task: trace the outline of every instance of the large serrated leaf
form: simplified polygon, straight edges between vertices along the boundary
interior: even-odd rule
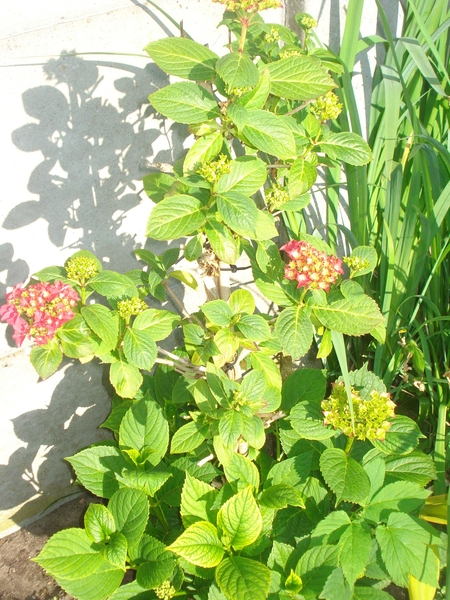
[[[129,467],[129,463],[125,459],[119,449],[115,446],[110,444],[104,445],[97,445],[81,451],[72,457],[66,459],[74,468],[78,479],[82,484],[85,487],[94,494],[101,497],[110,498],[114,492],[119,489],[119,484],[115,476],[116,473],[121,473],[123,469]]]
[[[84,519],[85,529],[88,536],[95,542],[100,542],[108,539],[111,534],[115,532],[116,528],[114,518],[110,511],[104,506],[102,504],[92,503],[89,506],[85,514]]]
[[[124,353],[129,363],[141,369],[149,371],[151,370],[157,357],[157,349],[156,344],[152,336],[149,332],[133,328],[128,328],[125,334],[123,342],[123,347]]]
[[[207,133],[196,140],[189,150],[185,158],[183,165],[183,174],[186,175],[196,172],[202,163],[207,163],[216,157],[219,153],[222,147],[224,139],[221,131],[215,131],[217,132]]]
[[[288,411],[300,401],[311,401],[320,402],[325,398],[327,381],[323,371],[315,369],[298,369],[287,378],[283,384],[282,393],[282,408]]]
[[[136,329],[149,332],[155,342],[165,339],[173,330],[180,321],[181,319],[179,315],[166,310],[148,309],[137,316],[133,324],[133,329]]]
[[[150,56],[158,66],[168,74],[195,81],[212,81],[215,77],[215,64],[219,57],[213,52],[205,46],[187,38],[179,37],[171,37],[153,42],[147,45],[144,49]]]
[[[219,538],[216,527],[210,523],[205,521],[193,523],[168,549],[184,558],[195,565],[206,568],[217,566],[222,559],[225,550]]]
[[[187,472],[181,495],[181,502],[180,513],[183,521],[183,525],[187,528],[195,522],[202,521],[212,521],[212,517],[211,508],[218,493],[217,489],[212,487],[206,483],[193,477]]]
[[[190,452],[196,449],[206,438],[209,431],[209,427],[195,421],[192,421],[184,425],[176,431],[172,439],[170,450],[172,454]]]
[[[169,196],[160,202],[153,208],[148,221],[146,231],[147,236],[157,240],[171,240],[194,233],[200,227],[204,220],[204,215],[200,201],[192,196],[182,195]]]
[[[136,449],[140,454],[144,453],[147,460],[153,465],[157,465],[165,454],[167,450],[169,439],[169,428],[166,420],[158,403],[151,399],[143,399],[133,404],[122,420],[119,431],[119,438],[121,447],[128,449]]]
[[[372,540],[369,528],[364,526],[359,522],[352,522],[347,528],[339,540],[340,552],[340,565],[347,581],[353,585],[365,568],[369,560],[372,544]]]
[[[284,159],[295,156],[296,150],[295,139],[289,127],[281,118],[274,114],[267,111],[255,109],[247,110],[247,123],[241,131],[243,138],[256,148],[271,155]]]
[[[386,473],[398,479],[417,483],[422,486],[426,486],[430,481],[437,478],[436,468],[432,456],[419,451],[414,451],[404,456],[387,456],[385,459],[386,469]]]
[[[112,385],[113,385],[118,395],[124,398],[134,398],[143,382],[143,378],[137,366],[129,364],[125,360],[120,360],[111,364],[109,377]]]
[[[299,158],[293,162],[289,171],[289,176],[288,189],[290,200],[292,201],[303,195],[312,187],[316,180],[317,176],[317,171],[315,166],[303,159]]]
[[[239,453],[233,453],[233,455],[230,463],[224,467],[225,474],[228,482],[231,483],[235,482],[237,486],[238,491],[244,489],[250,485],[252,486],[255,492],[258,491],[260,479],[258,470],[254,463]]]
[[[328,448],[322,454],[320,460],[320,468],[323,476],[326,482],[336,495],[336,502],[345,501],[362,504],[370,493],[370,481],[368,476],[361,465],[346,454],[343,450],[336,448]]]
[[[313,338],[313,328],[310,319],[303,306],[289,307],[282,311],[277,320],[275,326],[275,331],[280,341],[284,351],[295,359],[300,358],[306,354],[312,344]]]
[[[31,352],[30,359],[33,366],[41,378],[45,379],[55,372],[62,361],[63,355],[59,347],[55,342],[51,341],[49,344],[41,346],[34,346]]]
[[[384,322],[384,319],[376,303],[369,297],[362,294],[351,299],[345,298],[339,299],[331,302],[325,306],[315,306],[313,310],[315,315],[323,325],[329,329],[348,335],[360,336],[368,333]]]
[[[323,440],[331,438],[335,435],[335,430],[331,427],[324,425],[324,419],[320,404],[316,402],[306,401],[301,401],[294,406],[288,419],[290,421],[293,428],[301,437],[311,440]]]
[[[373,497],[365,508],[363,514],[364,518],[370,521],[376,522],[385,521],[392,511],[399,511],[412,512],[418,510],[425,502],[426,498],[430,495],[430,491],[424,489],[417,483],[405,481],[399,481],[383,486]]]
[[[104,600],[109,597],[119,587],[124,575],[124,569],[118,569],[105,560],[102,567],[95,573],[79,579],[66,579],[59,577],[54,577],[59,585],[72,597],[82,600]]]
[[[240,52],[236,53],[234,52],[225,55],[218,60],[216,64],[216,70],[219,75],[227,85],[229,91],[238,88],[255,86],[258,82],[259,78],[259,72],[256,66],[248,56]]]
[[[328,73],[321,65],[319,61],[306,56],[294,56],[273,62],[267,65],[270,74],[271,84],[271,93],[284,98],[298,100],[309,100],[314,99],[336,87],[336,85]]]
[[[216,569],[216,580],[220,588],[228,598],[243,600],[265,600],[268,594],[271,576],[270,571],[266,566],[259,562],[246,558],[238,556],[224,559]]]
[[[228,264],[235,264],[239,258],[240,250],[239,241],[228,227],[214,218],[208,218],[205,225],[205,233],[214,252],[220,260]]]
[[[258,210],[254,202],[249,198],[240,192],[230,191],[217,196],[217,207],[221,216],[230,229],[245,237],[255,238],[257,234]]]
[[[100,294],[108,298],[117,299],[125,297],[138,297],[138,291],[135,285],[131,279],[125,275],[109,270],[104,270],[90,280],[88,286]]]
[[[137,543],[143,535],[147,522],[149,514],[149,506],[147,496],[143,491],[133,489],[123,488],[115,492],[111,498],[108,507],[114,518],[116,524],[117,530],[125,536],[130,547]]]
[[[320,147],[330,158],[342,161],[352,165],[359,166],[365,165],[372,160],[372,153],[367,143],[357,134],[349,132],[341,132],[339,133],[331,133],[324,140],[320,142]]]
[[[211,95],[203,88],[197,84],[186,82],[176,82],[153,93],[149,97],[150,102],[158,112],[169,118],[182,123],[191,124],[199,123],[222,116],[217,104]]]
[[[384,453],[390,455],[394,454],[401,455],[407,455],[417,447],[419,440],[423,436],[418,425],[411,419],[403,415],[397,415],[392,421],[391,427],[386,434],[385,440],[371,440],[372,444],[379,450]]]
[[[176,563],[174,555],[167,551],[165,545],[151,536],[144,534],[139,542],[139,544],[132,549],[130,553],[130,559],[139,561],[136,577],[137,583],[148,590],[156,587],[169,578],[175,567]]]
[[[232,191],[241,193],[247,196],[250,196],[257,192],[265,183],[267,176],[267,171],[265,163],[259,158],[252,156],[242,156],[232,161],[230,172],[221,176],[216,185],[216,193],[221,194]]]

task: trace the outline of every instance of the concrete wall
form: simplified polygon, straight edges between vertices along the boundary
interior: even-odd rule
[[[105,268],[121,271],[137,267],[131,251],[145,245],[144,227],[152,204],[142,192],[141,179],[153,162],[172,162],[189,142],[186,127],[158,120],[147,102],[148,94],[168,83],[168,77],[147,59],[141,49],[152,40],[178,33],[176,27],[146,0],[38,0],[32,3],[21,0],[15,3],[2,3],[0,10],[0,38],[2,109],[0,116],[0,142],[2,150],[2,183],[0,195],[0,305],[8,289],[47,265],[62,263],[79,248],[91,249],[103,260]],[[70,469],[62,459],[107,434],[97,428],[108,414],[110,390],[100,365],[67,362],[48,381],[41,382],[28,361],[29,348],[16,349],[9,328],[0,324],[0,536],[37,515],[52,502],[72,492]],[[215,29],[224,8],[207,0],[155,0],[198,41],[221,53],[227,38],[225,28]],[[292,21],[294,12],[307,11],[318,19],[320,37],[335,46],[343,30],[346,3],[342,0],[286,0],[287,21]],[[364,34],[376,32],[375,0],[366,0]],[[284,22],[284,10],[266,12],[268,21]],[[368,78],[373,59],[362,57],[361,69]],[[167,247],[166,243],[152,243],[151,248],[158,253]]]

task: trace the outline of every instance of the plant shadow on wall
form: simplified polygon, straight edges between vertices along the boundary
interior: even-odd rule
[[[40,219],[47,221],[49,239],[56,246],[62,248],[89,248],[101,256],[112,257],[120,244],[122,260],[128,260],[128,264],[116,265],[121,268],[133,265],[129,257],[135,245],[134,236],[122,230],[129,213],[140,204],[141,177],[148,171],[148,160],[155,162],[171,162],[181,153],[183,139],[188,135],[184,126],[176,125],[169,128],[161,116],[150,129],[148,124],[155,113],[148,104],[147,95],[168,83],[168,77],[154,64],[142,68],[106,61],[88,61],[64,52],[60,58],[48,61],[44,67],[44,73],[57,84],[41,86],[24,91],[23,102],[25,112],[36,120],[13,131],[12,140],[19,149],[26,152],[42,152],[43,160],[30,175],[28,189],[31,193],[38,195],[39,199],[22,202],[11,210],[2,225],[9,230],[20,229]],[[114,87],[123,95],[117,108],[96,93],[104,78],[101,72],[104,67],[126,70],[132,75],[114,80]],[[157,141],[163,149],[155,154],[153,146]]]
[[[52,83],[27,90],[23,95],[24,110],[33,120],[12,132],[13,143],[24,152],[42,152],[43,159],[29,176],[28,190],[40,198],[21,202],[10,211],[2,226],[9,230],[18,230],[42,218],[48,222],[48,238],[57,248],[89,248],[102,257],[115,258],[110,268],[135,269],[139,263],[131,254],[136,245],[134,235],[124,231],[126,218],[141,202],[142,176],[151,169],[150,162],[172,162],[180,155],[187,129],[180,124],[170,125],[148,105],[147,95],[168,83],[168,77],[154,63],[141,68],[115,62],[89,61],[62,52],[61,57],[47,62],[43,70]],[[46,407],[22,414],[12,421],[15,435],[23,445],[10,456],[7,464],[0,465],[2,486],[0,510],[7,510],[26,503],[12,518],[19,523],[36,512],[33,506],[43,509],[60,494],[67,493],[70,471],[61,458],[75,451],[81,439],[88,443],[98,436],[97,426],[104,420],[107,403],[97,401],[106,395],[101,383],[103,367],[91,365],[69,365]],[[7,272],[5,283],[0,286],[0,296],[4,298],[8,287],[26,280],[30,273],[25,260],[13,260],[14,249],[11,243],[0,244],[0,263]],[[99,91],[104,68],[125,70],[128,74],[115,80],[113,87],[122,94],[116,109]],[[77,391],[75,382],[80,376],[97,390],[88,394]],[[152,249],[158,253],[167,247],[166,242],[152,242]],[[8,328],[7,339],[10,346],[17,347]],[[55,480],[61,482],[61,490],[53,489]],[[91,430],[90,439],[82,433]]]

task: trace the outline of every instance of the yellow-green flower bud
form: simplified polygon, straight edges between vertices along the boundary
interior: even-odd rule
[[[117,306],[118,311],[120,316],[124,319],[128,319],[132,316],[135,316],[141,313],[148,308],[147,304],[142,300],[136,297],[130,299],[122,300],[118,301]]]
[[[220,154],[216,160],[209,162],[204,162],[201,166],[197,171],[205,180],[212,184],[216,183],[222,175],[230,172],[231,168],[231,160],[227,158],[224,154]]]
[[[280,36],[278,31],[275,27],[271,26],[270,32],[265,35],[265,41],[269,43],[273,43],[279,40]]]
[[[302,50],[288,49],[280,52],[280,57],[281,59],[288,58],[295,56],[304,56],[304,52]]]
[[[278,209],[290,200],[289,195],[286,189],[279,185],[275,185],[265,191],[265,197],[266,203],[268,207],[271,212]]]
[[[339,101],[337,95],[330,91],[321,96],[311,104],[311,112],[322,122],[331,119],[336,119],[342,111],[343,105]]]
[[[174,596],[176,592],[175,588],[171,584],[169,581],[165,581],[154,589],[155,594],[159,599],[164,600],[171,600]]]
[[[301,26],[306,30],[309,30],[313,28],[317,27],[317,22],[314,18],[309,15],[305,15],[301,18],[300,22]]]
[[[81,283],[93,277],[98,274],[98,265],[95,259],[88,256],[79,255],[68,259],[66,266],[67,277],[72,280]]]
[[[279,8],[282,4],[282,0],[213,0],[214,2],[218,2],[225,5],[226,9],[230,11],[236,12],[238,10],[242,10],[251,13],[268,9],[273,8]]]
[[[390,398],[390,393],[373,390],[367,400],[363,399],[358,392],[351,388],[351,394],[353,407],[355,431],[353,432],[350,410],[344,382],[335,382],[330,397],[321,403],[325,425],[330,425],[336,429],[341,429],[345,435],[361,440],[384,440],[387,432],[391,426],[391,418],[395,417],[395,404]]]
[[[353,274],[363,270],[369,267],[370,265],[369,261],[361,258],[357,256],[352,256],[348,257],[344,257],[343,260],[344,263],[347,264]]]
[[[253,88],[249,86],[248,87],[236,88],[231,88],[230,89],[228,85],[225,86],[225,91],[228,96],[239,97],[240,97],[245,93],[251,90]]]

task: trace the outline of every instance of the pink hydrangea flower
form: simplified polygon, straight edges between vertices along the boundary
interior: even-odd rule
[[[32,338],[39,345],[47,344],[53,337],[57,329],[75,316],[74,309],[80,299],[76,291],[60,280],[53,283],[42,282],[25,287],[21,284],[16,285],[6,296],[7,304],[0,307],[0,320],[10,324],[14,330],[13,338],[19,347],[27,337]]]
[[[329,255],[319,250],[309,242],[292,240],[279,249],[285,251],[291,260],[285,267],[284,277],[290,280],[296,280],[299,288],[303,287],[307,289],[321,289],[328,293],[331,284],[335,283],[339,275],[344,273],[342,266],[342,261],[337,257],[333,255]]]

